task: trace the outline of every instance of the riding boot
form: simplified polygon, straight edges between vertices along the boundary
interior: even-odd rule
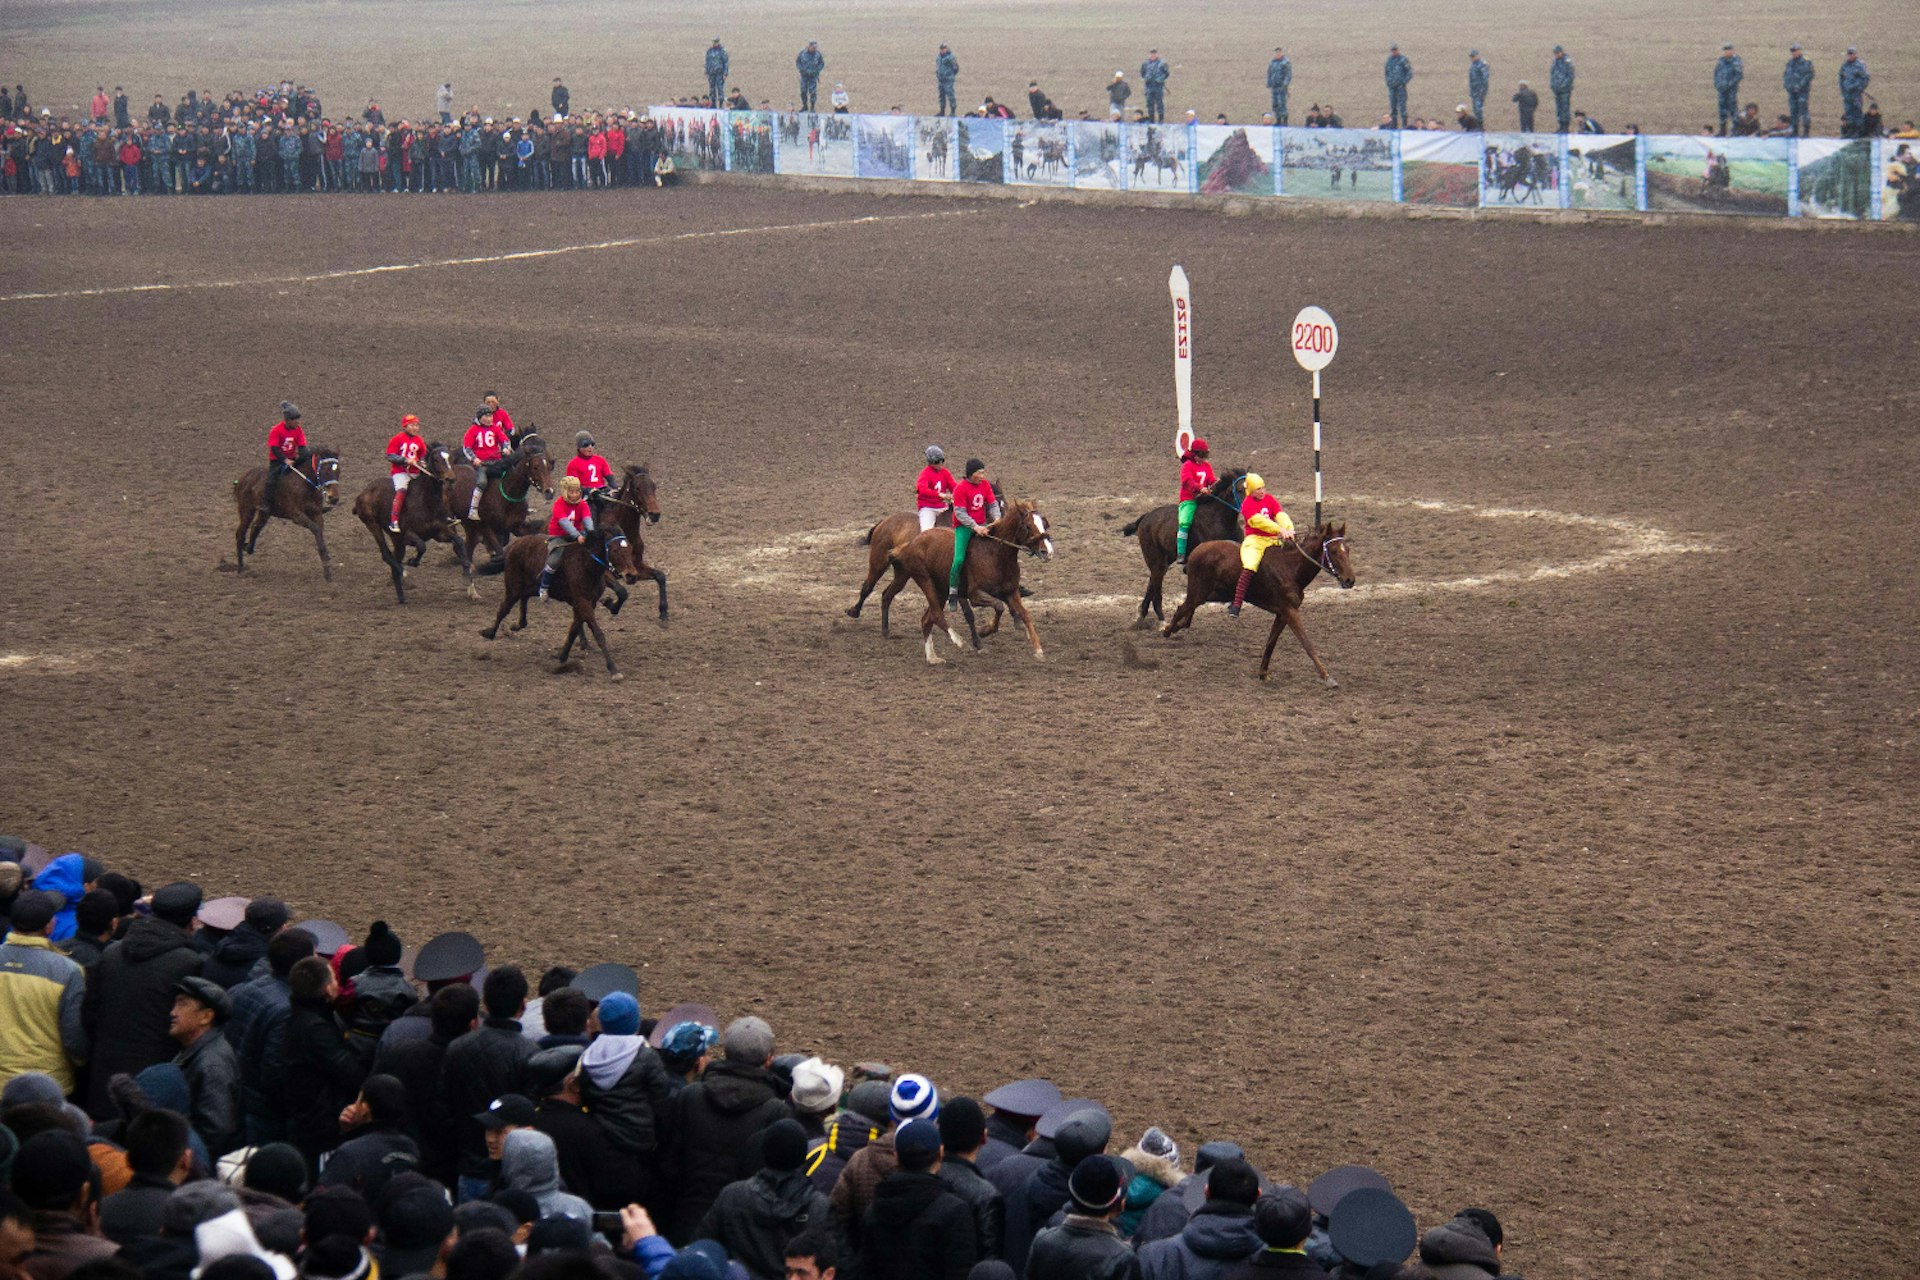
[[[468,520],[479,520],[479,509],[485,486],[485,477],[481,476],[476,478],[471,495]]]
[[[1229,618],[1239,618],[1250,585],[1255,572],[1243,568],[1238,579],[1233,599],[1228,609]]]
[[[1177,561],[1181,567],[1185,567],[1187,560],[1188,532],[1182,528],[1177,535]]]
[[[400,518],[406,495],[406,490],[398,490],[395,494],[392,504],[390,519],[388,530],[397,534],[400,530]]]
[[[541,572],[538,585],[537,598],[542,601],[546,601],[549,597],[549,583],[553,571],[549,568],[543,568]]]

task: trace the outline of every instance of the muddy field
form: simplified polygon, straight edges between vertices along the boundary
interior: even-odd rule
[[[1428,1224],[1468,1202],[1500,1210],[1515,1270],[1554,1276],[1751,1275],[1752,1264],[1896,1274],[1914,1265],[1915,885],[1914,322],[1909,239],[1720,228],[1232,219],[1196,212],[786,193],[733,184],[656,197],[0,203],[4,504],[0,704],[14,737],[0,827],[223,892],[269,891],[355,926],[380,913],[412,941],[456,925],[488,938],[496,962],[635,962],[649,1011],[689,996],[769,1016],[786,1043],[920,1067],[957,1090],[1040,1071],[1111,1102],[1128,1133],[1157,1121],[1186,1143],[1233,1134],[1273,1176],[1300,1180],[1345,1159],[1378,1164]],[[648,551],[671,575],[672,628],[655,628],[645,593],[609,633],[628,680],[549,672],[562,610],[492,645],[452,566],[436,548],[398,608],[366,533],[337,512],[330,588],[304,535],[276,524],[247,574],[232,574],[230,480],[253,461],[283,396],[364,484],[401,411],[452,438],[486,386],[556,438],[589,426],[615,461],[651,463],[666,512]],[[1328,494],[1350,530],[1361,587],[1312,589],[1306,622],[1343,687],[1325,691],[1287,638],[1268,687],[1252,679],[1266,622],[1209,609],[1179,642],[1128,629],[1144,575],[1118,527],[1171,492],[1166,272],[1179,259],[1195,282],[1197,418],[1221,462],[1259,467],[1299,517],[1310,504],[1307,383],[1281,348],[1284,318],[1309,301],[1335,312],[1343,344],[1327,380]],[[1008,633],[930,670],[909,603],[894,641],[843,616],[865,564],[858,530],[908,501],[920,448],[980,456],[1053,519],[1058,558],[1029,568],[1045,663]],[[625,247],[439,268],[432,261],[619,240]],[[305,278],[401,262],[420,270]]]

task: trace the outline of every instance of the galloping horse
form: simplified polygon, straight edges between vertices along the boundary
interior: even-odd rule
[[[552,463],[539,436],[526,436],[510,462],[507,470],[496,482],[486,483],[480,498],[478,519],[459,516],[469,551],[469,598],[477,598],[471,575],[472,557],[483,543],[497,556],[503,558],[506,546],[515,534],[527,531],[527,504],[530,493],[537,488],[549,500],[553,497]],[[448,497],[452,511],[464,513],[471,510],[474,487],[485,482],[479,469],[462,463],[454,467],[454,477]]]
[[[1141,601],[1135,628],[1151,626],[1146,616],[1150,608],[1159,621],[1164,621],[1162,587],[1165,574],[1177,557],[1178,503],[1169,503],[1154,509],[1120,529],[1121,537],[1138,536],[1141,552],[1149,573],[1149,582]],[[1237,542],[1242,536],[1239,518],[1240,483],[1248,472],[1242,467],[1221,474],[1215,483],[1199,501],[1189,533],[1189,551],[1208,541],[1223,539]]]
[[[271,511],[261,505],[267,467],[251,468],[233,483],[239,522],[235,532],[236,570],[243,571],[245,556],[254,552],[258,537],[271,517],[286,519],[312,532],[327,582],[332,580],[330,556],[324,539],[323,516],[338,504],[339,457],[334,450],[320,444],[301,449],[292,462],[292,471],[277,484]]]
[[[845,611],[848,617],[857,619],[877,582],[888,571],[892,557],[920,533],[917,512],[900,512],[888,516],[875,523],[859,541],[869,547],[868,575],[861,588],[855,604]],[[904,573],[897,574],[883,595],[881,621],[883,637],[889,635],[889,614],[892,601],[908,580]],[[935,522],[935,527],[951,529],[953,524],[952,508],[942,509]]]
[[[1301,623],[1300,610],[1306,586],[1324,570],[1345,590],[1354,586],[1354,574],[1346,547],[1346,524],[1323,524],[1291,546],[1276,546],[1267,552],[1249,588],[1245,602],[1275,614],[1263,654],[1258,678],[1268,680],[1271,657],[1283,626],[1293,630],[1327,688],[1338,685],[1319,658]],[[1189,551],[1188,594],[1162,632],[1169,637],[1190,624],[1195,611],[1202,603],[1231,601],[1241,568],[1239,544],[1225,540],[1208,542]]]
[[[645,544],[640,532],[642,516],[650,523],[658,523],[661,517],[656,485],[645,464],[627,466],[622,483],[607,501],[613,506],[613,521],[630,543],[637,576],[629,581],[637,581],[639,576],[652,577],[658,588],[658,622],[664,627],[669,620],[667,576],[662,570],[645,562]],[[613,585],[616,597],[612,611],[625,603],[628,592],[616,581]]]
[[[1020,593],[1020,554],[1024,552],[1049,560],[1054,549],[1046,520],[1029,501],[1006,501],[1001,517],[970,542],[961,575],[961,609],[966,619],[973,648],[979,651],[981,632],[976,628],[972,605],[977,603],[994,607],[994,626],[984,634],[997,632],[1002,606],[1023,624],[1035,657],[1043,660],[1044,651],[1030,615]],[[936,528],[921,533],[891,556],[892,565],[918,583],[929,601],[921,622],[926,658],[934,666],[945,662],[935,654],[933,631],[938,624],[958,648],[967,646],[946,621],[945,604],[954,544],[951,530]]]
[[[435,441],[426,448],[425,463],[407,489],[401,511],[399,533],[388,532],[392,488],[389,476],[383,475],[369,481],[355,500],[353,511],[369,531],[390,571],[398,603],[407,604],[404,587],[405,555],[411,542],[450,541],[467,577],[471,596],[471,557],[447,506],[447,493],[454,475],[448,447]]]
[[[584,631],[589,631],[604,657],[610,677],[621,681],[596,615],[601,586],[609,574],[625,577],[628,582],[637,582],[641,574],[628,537],[616,529],[602,527],[589,534],[585,542],[567,547],[549,587],[549,597],[572,604],[573,621],[557,661],[563,668],[577,639],[584,643]],[[483,638],[494,640],[502,622],[517,603],[520,619],[509,628],[516,633],[526,627],[528,601],[535,596],[548,551],[544,536],[527,535],[516,538],[507,548],[504,597],[493,624],[481,631]],[[609,607],[610,614],[618,614],[618,603]]]

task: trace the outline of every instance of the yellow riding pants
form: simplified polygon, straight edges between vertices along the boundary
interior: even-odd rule
[[[1256,534],[1249,534],[1241,541],[1240,556],[1243,569],[1252,572],[1257,571],[1266,552],[1280,541],[1280,539]]]

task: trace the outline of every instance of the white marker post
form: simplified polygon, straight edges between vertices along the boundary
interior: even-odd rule
[[[1170,275],[1169,284],[1174,316],[1174,373],[1178,416],[1175,443],[1175,457],[1184,457],[1194,437],[1192,422],[1192,361],[1191,306],[1189,282],[1183,268],[1175,264]]]
[[[1291,333],[1291,348],[1298,365],[1312,373],[1313,413],[1314,526],[1318,528],[1322,521],[1322,502],[1323,498],[1321,466],[1322,440],[1320,371],[1330,364],[1337,350],[1338,340],[1337,327],[1329,314],[1318,306],[1307,306],[1294,317]]]

